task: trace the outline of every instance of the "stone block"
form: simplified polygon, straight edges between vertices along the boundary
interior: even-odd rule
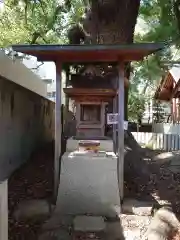
[[[119,192],[117,170],[117,158],[115,154],[97,153],[84,153],[74,152],[70,153],[66,152],[62,157],[61,163],[60,186],[59,184],[58,195],[56,205],[55,214],[63,215],[82,216],[80,215],[98,216],[115,217],[119,215],[121,211],[120,199]]]
[[[67,215],[61,216],[63,215],[53,214],[54,215],[43,224],[42,229],[48,231],[46,230],[58,229],[62,227],[67,229],[72,228],[73,224],[73,216]]]
[[[169,152],[164,152],[166,153],[161,153],[157,155],[153,158],[153,161],[155,161],[160,165],[166,164],[171,162],[174,158],[174,157],[173,153]]]
[[[76,216],[74,220],[74,230],[76,231],[89,232],[93,232],[104,231],[106,227],[106,224],[103,218],[104,217],[96,216]]]
[[[19,203],[19,204],[15,210],[14,212],[14,216],[16,220],[23,220],[35,218],[37,219],[42,218],[48,217],[50,214],[50,204],[45,200],[29,200]]]

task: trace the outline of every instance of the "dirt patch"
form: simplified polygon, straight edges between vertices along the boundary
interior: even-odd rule
[[[173,208],[174,211],[179,214],[180,212],[180,172],[175,173],[170,170],[168,165],[166,163],[161,165],[160,165],[158,161],[148,160],[150,161],[144,161],[144,163],[149,173],[148,180],[147,182],[147,178],[145,178],[146,182],[142,177],[140,179],[139,176],[134,176],[133,180],[126,179],[126,182],[127,181],[125,185],[126,189],[126,195],[131,195],[138,198],[145,199],[148,197],[154,199],[155,202],[159,203],[163,203],[168,202],[172,204]],[[136,156],[133,157],[136,158]]]

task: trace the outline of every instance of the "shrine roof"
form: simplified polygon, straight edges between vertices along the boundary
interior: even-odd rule
[[[63,63],[72,63],[107,62],[111,63],[121,61],[129,62],[130,61],[138,61],[143,59],[144,57],[164,48],[164,44],[160,43],[134,43],[132,44],[110,45],[26,45],[28,44],[22,45],[12,45],[13,51],[19,52],[37,57],[37,60],[42,61],[59,61]]]

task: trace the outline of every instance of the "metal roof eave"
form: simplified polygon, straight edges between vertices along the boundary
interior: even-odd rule
[[[108,62],[114,62],[120,60],[130,61],[143,59],[146,56],[151,54],[164,48],[164,44],[160,43],[136,43],[132,44],[110,45],[26,45],[28,44],[20,45],[11,45],[14,51],[34,56],[43,61],[54,61],[59,59],[63,62],[68,62],[68,60],[74,62],[87,62],[89,58],[90,62],[97,62],[101,61]]]

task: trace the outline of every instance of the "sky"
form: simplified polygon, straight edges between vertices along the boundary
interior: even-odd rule
[[[36,72],[42,79],[50,79],[55,80],[56,78],[56,71],[54,62],[44,62],[42,66],[40,66]],[[42,63],[38,62],[37,61],[35,57],[30,57],[30,59],[24,59],[23,62],[27,67],[31,69],[35,68]]]
[[[172,75],[176,83],[177,82],[178,82],[180,74],[180,68],[178,67],[172,67],[170,71],[170,72]]]
[[[138,17],[137,22],[135,29],[135,34],[142,34],[142,35],[146,33],[147,32],[148,32],[147,24],[145,22],[142,18]]]

